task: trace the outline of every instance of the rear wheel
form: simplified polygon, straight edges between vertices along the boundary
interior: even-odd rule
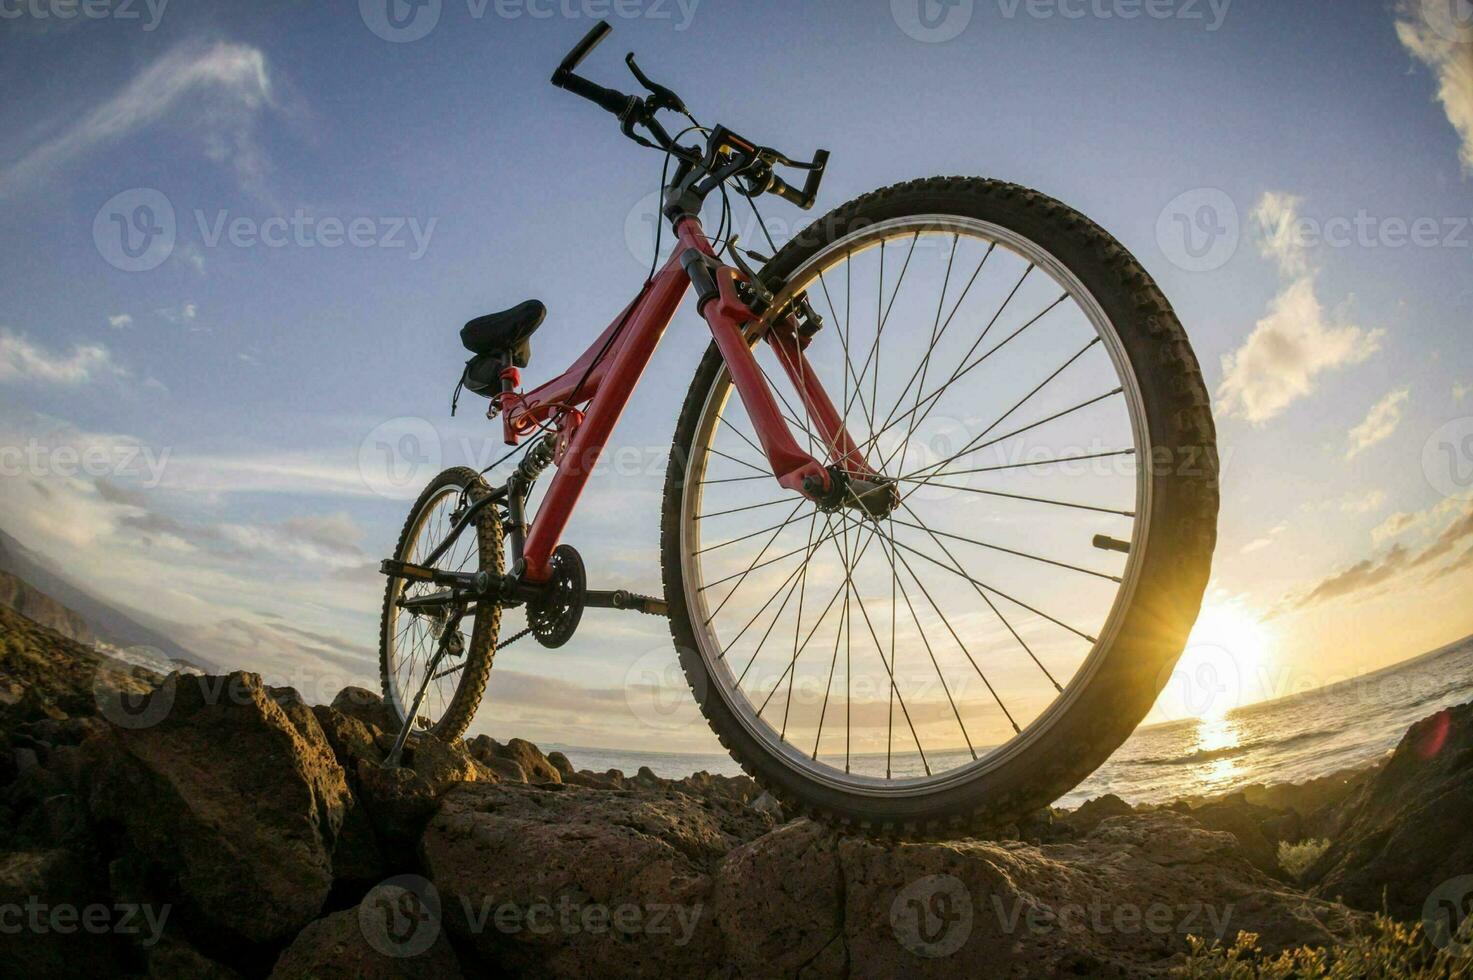
[[[1128,252],[1084,216],[1038,193],[994,180],[947,178],[912,182],[872,193],[830,213],[781,250],[762,274],[780,298],[804,291],[827,324],[806,352],[871,467],[898,485],[899,505],[881,517],[851,507],[828,512],[776,485],[714,345],[697,371],[678,424],[665,488],[662,553],[672,632],[688,679],[711,726],[739,762],[777,796],[815,815],[876,829],[910,832],[1012,818],[1053,801],[1094,770],[1144,718],[1177,659],[1200,606],[1215,540],[1218,459],[1205,386],[1185,335],[1162,293]],[[756,351],[797,438],[818,458],[828,458],[770,348]]]
[[[435,668],[411,730],[451,741],[463,735],[478,707],[490,672],[500,621],[498,604],[473,604],[458,623],[460,654],[446,656]],[[415,611],[400,607],[400,599],[424,596],[442,588],[432,584],[391,577],[387,584],[381,619],[380,669],[383,695],[401,726],[426,675],[448,621],[447,607]],[[396,560],[420,565],[447,538],[462,508],[492,492],[479,473],[470,468],[459,467],[446,470],[429,483],[411,509],[394,554]],[[495,504],[485,506],[431,567],[447,571],[484,571],[499,576],[503,571],[502,526]]]

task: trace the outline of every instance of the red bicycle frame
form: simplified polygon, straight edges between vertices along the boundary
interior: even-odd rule
[[[523,557],[526,580],[539,583],[550,577],[550,559],[614,427],[692,281],[684,260],[693,249],[712,272],[717,290],[703,297],[699,313],[707,322],[779,485],[817,499],[830,490],[832,476],[826,467],[798,445],[754,357],[745,329],[759,319],[737,295],[735,283],[745,277],[740,270],[720,263],[697,218],[686,215],[675,224],[677,243],[673,256],[583,355],[562,375],[526,393],[505,390],[499,397],[506,442],[510,445],[549,422],[558,433],[557,467],[545,498],[525,538]],[[850,472],[871,473],[807,358],[791,315],[764,334],[802,400],[814,432],[828,448],[830,462]],[[513,385],[520,380],[514,369],[508,369]]]

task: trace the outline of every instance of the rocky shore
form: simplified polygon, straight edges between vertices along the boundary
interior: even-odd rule
[[[1231,945],[1240,932],[1256,934],[1259,956],[1304,946],[1335,948],[1367,933],[1378,911],[1413,924],[1448,891],[1473,870],[1473,704],[1422,720],[1383,764],[1291,787],[1250,787],[1231,796],[1140,808],[1110,796],[961,839],[905,842],[849,836],[785,812],[748,779],[697,774],[681,780],[576,770],[567,758],[520,741],[419,742],[399,769],[381,765],[392,733],[377,695],[353,688],[318,706],[249,674],[146,676],[3,608],[0,615],[0,976],[299,977],[655,976],[772,977],[1168,974],[1186,969],[1193,936]]]

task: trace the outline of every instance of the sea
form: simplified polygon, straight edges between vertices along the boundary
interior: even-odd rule
[[[1377,761],[1393,750],[1411,724],[1449,706],[1473,701],[1473,640],[1471,636],[1408,661],[1324,687],[1235,709],[1219,717],[1189,719],[1141,727],[1091,776],[1057,802],[1057,806],[1070,807],[1111,792],[1132,803],[1163,802],[1184,797],[1216,795],[1249,785],[1300,782]],[[742,769],[727,755],[645,752],[546,744],[542,748],[562,750],[576,768],[600,771],[618,769],[631,774],[644,765],[661,777],[678,778],[700,770],[734,776]]]

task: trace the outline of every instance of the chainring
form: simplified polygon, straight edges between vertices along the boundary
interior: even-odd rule
[[[551,575],[541,596],[526,605],[530,632],[544,647],[557,648],[567,643],[575,632],[583,614],[586,585],[585,568],[580,555],[572,546],[563,543],[555,549],[550,559]]]

